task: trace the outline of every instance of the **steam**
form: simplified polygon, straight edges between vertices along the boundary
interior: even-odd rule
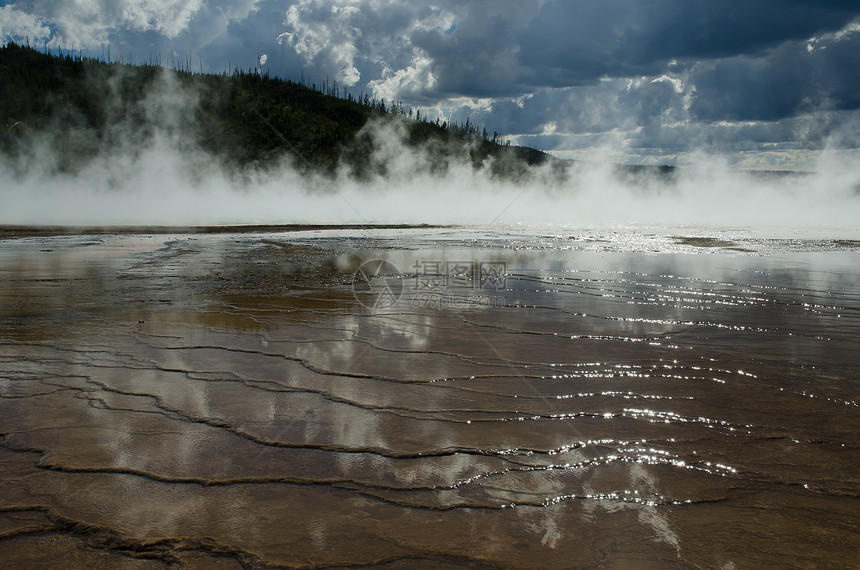
[[[165,78],[161,87],[150,95],[145,106],[157,128],[144,140],[134,139],[130,133],[118,133],[118,139],[131,142],[103,152],[71,174],[56,173],[56,152],[45,139],[35,139],[27,154],[16,158],[0,155],[0,224],[31,225],[154,225],[328,223],[530,224],[567,225],[646,224],[716,226],[772,226],[854,228],[860,216],[860,170],[836,149],[822,151],[814,172],[805,175],[769,176],[733,171],[718,157],[704,155],[693,166],[681,168],[670,178],[655,173],[624,176],[611,162],[574,163],[562,179],[548,167],[534,167],[529,175],[515,181],[494,177],[490,161],[476,170],[467,160],[450,164],[444,173],[435,168],[424,149],[413,149],[404,143],[405,131],[395,120],[366,126],[374,144],[373,164],[384,165],[385,174],[359,180],[345,166],[332,178],[301,174],[288,159],[263,169],[238,173],[225,170],[215,158],[186,144],[173,113],[184,114],[197,103],[197,93],[183,92]]]

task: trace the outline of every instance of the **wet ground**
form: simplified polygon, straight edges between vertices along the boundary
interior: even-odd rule
[[[765,233],[640,229],[554,230],[355,229],[260,233],[18,236],[0,241],[0,567],[236,567],[380,566],[385,568],[522,567],[692,568],[851,567],[860,553],[860,353],[860,240],[849,232]]]

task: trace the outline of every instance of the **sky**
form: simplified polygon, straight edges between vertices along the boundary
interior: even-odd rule
[[[735,169],[808,169],[826,152],[860,159],[860,3],[855,0],[494,0],[422,2],[399,0],[0,0],[0,40],[26,42],[41,49],[78,49],[91,56],[104,57],[109,45],[111,58],[143,63],[160,54],[163,61],[192,61],[192,68],[218,73],[230,68],[258,69],[283,78],[319,82],[328,78],[358,94],[365,93],[423,111],[425,116],[474,122],[511,140],[567,158],[645,164],[688,164],[704,157],[718,157]]]

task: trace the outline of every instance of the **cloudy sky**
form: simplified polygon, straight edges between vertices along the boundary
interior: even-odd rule
[[[822,149],[860,157],[860,8],[857,0],[440,0],[433,2],[389,0],[0,0],[0,39],[30,40],[31,45],[80,49],[99,58],[110,44],[112,58],[148,62],[151,54],[182,61],[190,55],[195,69],[219,72],[232,65],[248,69],[260,65],[272,75],[318,81],[330,77],[353,90],[461,121],[467,117],[520,143],[568,157],[632,162],[682,164],[705,155],[721,155],[737,168],[808,168]]]

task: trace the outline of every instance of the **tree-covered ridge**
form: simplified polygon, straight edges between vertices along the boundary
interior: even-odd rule
[[[522,176],[530,166],[553,160],[550,156],[534,149],[500,144],[496,133],[491,137],[478,125],[432,122],[399,103],[393,104],[363,96],[356,97],[328,81],[319,86],[269,77],[254,71],[236,71],[231,74],[205,74],[153,65],[130,65],[64,55],[51,55],[12,43],[0,49],[0,119],[4,124],[0,138],[0,152],[21,157],[40,144],[50,149],[54,162],[50,169],[72,173],[99,155],[119,150],[132,153],[140,146],[152,143],[154,136],[167,137],[180,152],[200,149],[218,158],[221,164],[232,169],[261,168],[291,156],[299,170],[332,173],[345,166],[358,178],[385,173],[386,163],[374,158],[376,141],[368,124],[395,125],[405,144],[423,152],[429,168],[445,171],[452,162],[470,162],[476,168],[488,163],[493,174],[504,176]]]

